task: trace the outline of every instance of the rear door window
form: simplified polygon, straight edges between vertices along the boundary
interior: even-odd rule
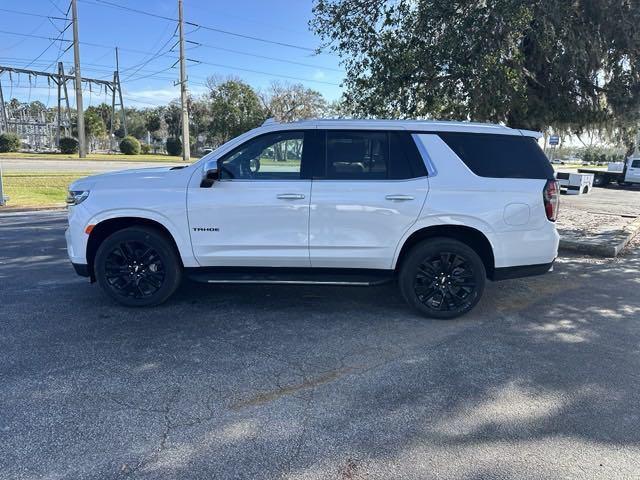
[[[326,141],[324,172],[317,172],[315,178],[365,180],[399,180],[416,178],[427,176],[427,169],[423,159],[418,150],[410,133],[403,131],[327,130],[323,132]]]
[[[534,138],[525,136],[463,133],[453,132],[442,132],[438,135],[456,154],[474,174],[484,177],[503,178],[553,179],[554,174],[553,169],[544,153]]]
[[[328,130],[326,134],[327,178],[332,179],[387,179],[387,167],[389,152],[388,140],[386,132],[348,131],[340,131]]]

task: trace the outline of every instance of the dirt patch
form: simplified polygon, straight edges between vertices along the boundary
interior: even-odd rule
[[[603,234],[607,235],[619,233],[636,218],[629,215],[621,215],[605,213],[592,212],[563,205],[561,208],[557,224],[557,229],[562,237],[571,237],[575,238],[586,237]]]
[[[288,386],[271,391],[260,393],[250,398],[236,402],[229,407],[233,410],[239,410],[246,407],[262,405],[270,402],[285,396],[294,394],[302,390],[309,389],[334,381],[353,370],[349,368],[344,369],[334,370],[321,375],[312,379],[308,379],[301,383]]]

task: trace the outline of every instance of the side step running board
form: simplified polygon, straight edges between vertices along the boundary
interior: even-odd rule
[[[192,281],[215,284],[289,284],[312,285],[355,286],[370,286],[383,284],[392,281],[394,272],[392,270],[344,269],[324,269],[266,268],[204,267],[202,268],[189,268],[185,269],[186,276]]]

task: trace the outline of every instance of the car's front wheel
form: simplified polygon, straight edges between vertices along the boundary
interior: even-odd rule
[[[182,269],[177,253],[165,235],[155,229],[144,227],[130,227],[116,232],[106,238],[98,248],[94,262],[94,270],[98,283],[108,296],[123,305],[137,307],[158,305],[171,296],[180,284]]]
[[[406,301],[425,316],[440,319],[451,319],[462,315],[472,310],[481,298],[486,280],[486,271],[482,260],[474,250],[462,242],[447,238],[433,238],[424,241],[413,247],[404,260],[401,266],[398,279],[401,292]]]

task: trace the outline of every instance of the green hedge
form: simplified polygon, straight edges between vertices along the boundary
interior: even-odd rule
[[[0,152],[14,152],[18,151],[21,145],[21,141],[17,135],[13,133],[5,133],[0,135]]]
[[[120,143],[120,150],[123,154],[130,155],[136,155],[140,154],[141,148],[140,142],[136,138],[132,136],[126,136]]]
[[[71,137],[62,137],[59,142],[59,146],[61,153],[68,154],[73,154],[78,152],[78,141]]]
[[[181,155],[182,151],[182,141],[178,138],[168,138],[166,142],[166,146],[167,154],[175,156]]]

